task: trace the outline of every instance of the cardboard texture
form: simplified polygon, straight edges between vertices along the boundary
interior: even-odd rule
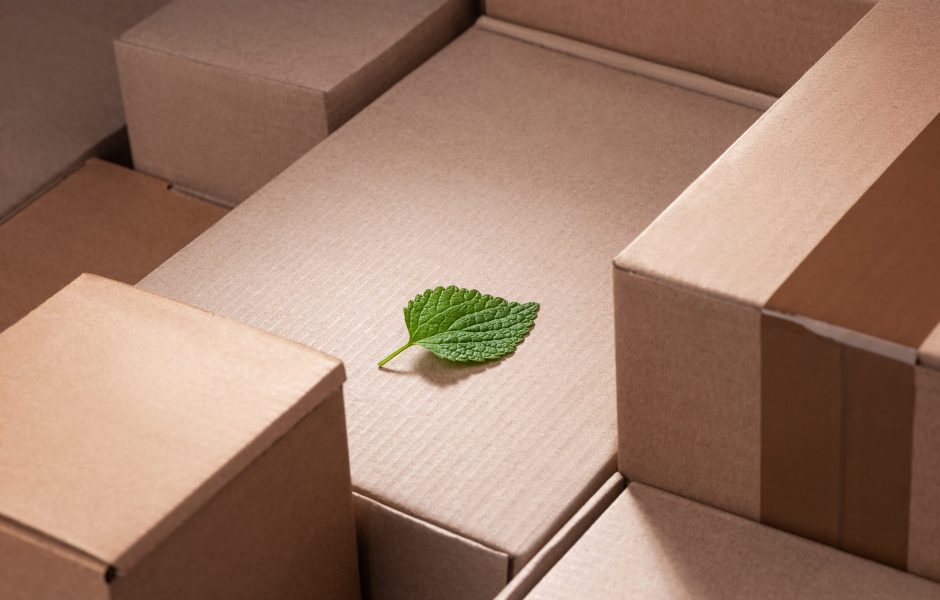
[[[879,4],[744,136],[616,259],[615,277],[621,470],[626,476],[897,567],[936,578],[940,571],[940,547],[932,523],[940,519],[934,457],[940,450],[940,438],[930,438],[930,399],[935,393],[920,356],[940,321],[940,251],[938,195],[940,191],[940,67],[935,60],[940,45],[940,6],[930,1],[886,1]]]
[[[169,189],[165,182],[98,160],[92,160],[0,226],[0,331],[11,325],[83,272],[91,272],[127,283],[134,284],[226,213],[224,209]]]
[[[5,565],[0,574],[0,595],[4,598],[59,598],[64,596],[98,598],[253,598],[272,593],[278,597],[357,597],[358,581],[341,384],[344,378],[343,366],[331,356],[104,278],[83,275],[0,335],[0,362],[5,368],[0,384],[0,436],[5,441],[0,449],[0,542]]]
[[[609,259],[621,245],[624,233],[637,234],[761,113],[751,108],[473,27],[139,284],[143,287],[309,344],[315,343],[343,360],[351,374],[347,390],[354,488],[376,504],[483,546],[477,566],[495,551],[509,556],[509,574],[517,574],[615,471],[614,374]],[[448,364],[415,347],[379,371],[375,362],[404,341],[402,305],[426,288],[449,284],[471,287],[512,299],[540,301],[542,307],[535,329],[514,355],[494,364],[461,367]],[[428,577],[444,555],[433,544],[408,548],[415,558],[406,574],[384,575],[386,582]],[[401,552],[401,546],[372,542],[368,531],[360,531],[372,563],[394,566],[397,558],[375,552]],[[413,588],[369,586],[374,598],[415,597]],[[462,597],[492,597],[489,575]],[[506,566],[493,562],[492,577],[507,577]]]
[[[166,0],[90,0],[79,2],[68,0],[5,0],[0,27],[0,106],[0,221],[66,173],[86,157],[111,152],[126,146],[122,108],[111,43],[114,38],[163,4]]]
[[[486,15],[535,29],[545,31],[696,73],[763,93],[779,96],[791,86],[875,4],[875,0],[752,0],[744,3],[709,0],[662,0],[655,2],[640,0],[593,0],[574,3],[560,0],[485,0]]]
[[[242,201],[470,25],[476,9],[472,0],[321,0],[300,3],[287,0],[260,3],[249,0],[177,0],[120,37],[115,46],[135,166],[193,192],[232,205]]]
[[[526,598],[537,600],[580,598],[720,599],[735,598],[799,599],[804,598],[851,598],[855,599],[936,598],[940,591],[937,584],[638,483],[631,483],[612,505]]]

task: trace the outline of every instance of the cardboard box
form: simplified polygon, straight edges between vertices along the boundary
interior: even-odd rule
[[[177,0],[123,35],[115,45],[135,167],[194,192],[231,205],[241,202],[471,24],[475,12],[473,0],[319,0],[304,2],[285,0]]]
[[[227,212],[222,208],[169,189],[165,182],[106,162],[92,160],[0,226],[0,331],[11,325],[83,272],[92,272],[133,285]]]
[[[940,161],[940,4],[923,0],[887,1],[880,3],[718,161],[616,259],[615,282],[621,471],[628,477],[932,578],[940,578],[940,467],[938,342],[940,258]]]
[[[656,62],[676,67],[767,94],[779,96],[791,86],[874,5],[876,0],[750,0],[746,2],[725,2],[713,0],[632,0],[571,2],[564,0],[485,0],[485,13],[491,17],[578,40]]]
[[[582,598],[707,599],[748,598],[785,599],[824,598],[878,599],[895,598],[919,599],[936,598],[940,592],[937,584],[638,483],[631,483],[612,505],[526,598],[533,600]]]
[[[0,25],[0,136],[0,221],[41,192],[88,156],[126,152],[127,143],[111,40],[163,4],[165,0],[45,0],[4,0]]]
[[[348,368],[349,430],[364,583],[373,598],[492,598],[566,523],[615,471],[615,390],[609,260],[622,246],[623,235],[638,233],[762,113],[724,99],[744,97],[741,90],[692,76],[670,83],[631,73],[637,59],[578,55],[585,46],[559,39],[555,48],[489,30],[485,20],[445,48],[147,278],[139,285],[304,343],[315,343],[342,359]],[[542,303],[535,329],[513,356],[494,364],[454,367],[415,347],[379,370],[375,363],[404,341],[403,305],[424,289],[452,283],[513,299]]]
[[[83,275],[0,336],[0,473],[0,597],[5,599],[118,598],[358,598],[358,578],[342,393],[343,368],[339,361],[318,352],[222,318],[100,277]]]

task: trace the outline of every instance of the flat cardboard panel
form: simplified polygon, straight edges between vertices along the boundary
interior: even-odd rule
[[[940,323],[938,323],[924,341],[918,350],[919,363],[930,366],[935,369],[940,370]]]
[[[760,516],[761,429],[760,320],[759,311],[614,269],[614,285],[618,396],[619,468],[628,479],[642,481],[756,519]]]
[[[654,3],[643,0],[582,0],[576,3],[562,0],[485,0],[485,10],[488,15],[537,29],[548,31],[654,61],[674,66],[765,93],[781,95],[853,25],[873,6],[876,0],[752,0],[746,3],[715,0],[660,0]]]
[[[842,349],[837,342],[811,334],[796,324],[762,315],[760,327],[761,409],[760,483],[761,489],[761,522],[825,543],[838,545],[841,539],[841,513],[843,497],[843,393]]]
[[[111,586],[111,598],[116,600],[148,598],[172,598],[181,600],[278,598],[283,599],[358,599],[359,591],[352,500],[348,466],[342,393],[334,391],[255,461],[202,506],[164,541],[129,571],[119,571]]]
[[[761,307],[848,211],[940,111],[940,61],[935,60],[940,47],[940,5],[930,0],[883,0],[748,131],[647,230],[617,258],[618,266]]]
[[[918,599],[936,598],[940,591],[940,586],[928,581],[641,484],[632,483],[528,597],[533,600],[572,598],[720,599],[731,598],[765,598],[769,599],[838,598],[869,599],[903,598]]]
[[[356,489],[406,513],[510,555],[519,570],[615,470],[614,376],[609,257],[639,231],[759,115],[757,111],[473,28],[410,75],[139,285],[340,355],[351,373],[347,390],[353,477]],[[401,306],[417,293],[441,283],[472,287],[512,299],[540,301],[542,308],[535,329],[514,355],[496,364],[454,367],[415,347],[379,371],[375,362],[405,340]]]
[[[75,597],[90,600],[103,600],[108,598],[108,587],[105,581],[106,564],[86,556],[53,540],[48,539],[35,532],[30,532],[15,524],[0,520],[0,555],[4,565],[0,572],[0,596],[6,600],[60,600],[67,597]]]
[[[0,460],[0,514],[125,571],[156,546],[341,383],[344,369],[337,361],[318,352],[113,281],[84,275],[0,335],[0,362],[5,368],[0,383],[0,438],[4,439]]]
[[[931,121],[848,211],[770,298],[768,309],[803,316],[916,349],[940,321],[940,201],[940,115]]]
[[[68,171],[83,158],[111,146],[120,145],[123,118],[111,43],[115,37],[163,4],[166,0],[90,0],[79,2],[71,0],[4,0],[0,27],[0,108],[0,220]]]
[[[357,535],[364,597],[373,600],[410,600],[416,598],[446,598],[455,600],[492,598],[506,582],[510,567],[510,559],[506,554],[416,518],[358,493],[355,497]]]
[[[940,478],[936,477],[940,470],[940,373],[931,368],[917,367],[915,371],[916,394],[915,398],[912,445],[908,550],[908,570],[936,580],[940,580],[940,495]]]
[[[91,272],[126,283],[134,284],[226,213],[223,209],[169,189],[165,182],[99,160],[91,160],[83,167],[10,219],[0,224],[0,306],[0,331],[11,325],[82,273]]]
[[[145,171],[162,177],[197,193],[231,205],[242,201],[471,24],[474,9],[471,0],[319,0],[310,2],[231,0],[177,0],[122,36],[116,46],[135,164]]]

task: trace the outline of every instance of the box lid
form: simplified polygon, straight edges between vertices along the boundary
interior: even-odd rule
[[[831,338],[913,363],[919,348],[940,320],[940,238],[936,234],[940,216],[936,199],[940,184],[940,120],[940,61],[940,5],[928,0],[886,1],[880,3],[616,259],[616,266],[783,315],[796,315],[801,323]]]
[[[71,548],[123,570],[130,567],[343,382],[343,367],[337,360],[300,345],[134,288],[95,276],[83,275],[0,335],[0,441],[0,516],[23,528],[56,539]]]
[[[529,599],[582,598],[762,598],[785,599],[816,598],[849,598],[866,599],[899,598],[921,599],[936,598],[940,591],[938,584],[638,483],[633,482],[535,588]]]
[[[470,3],[466,0],[314,0],[304,2],[236,0],[175,0],[121,36],[121,41],[263,79],[273,80],[320,91],[329,91],[394,45],[442,7]]]

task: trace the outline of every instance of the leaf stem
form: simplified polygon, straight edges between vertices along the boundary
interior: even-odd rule
[[[384,358],[378,363],[378,367],[382,367],[393,358],[403,351],[412,346],[414,342],[410,341],[399,348]]]

